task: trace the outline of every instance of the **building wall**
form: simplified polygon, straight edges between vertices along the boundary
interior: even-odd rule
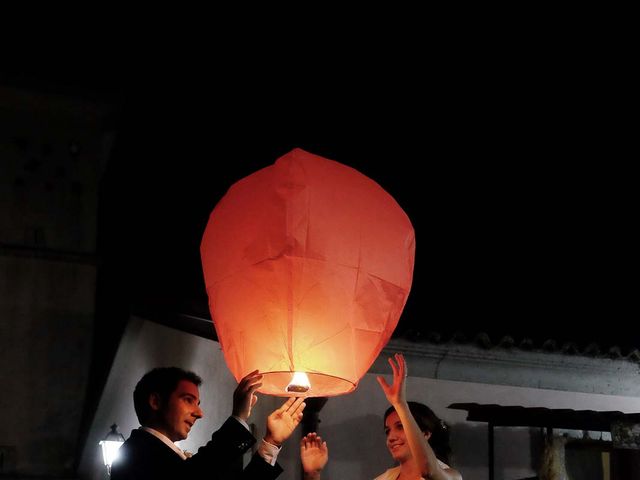
[[[87,101],[64,96],[19,90],[0,86],[0,213],[2,220],[0,237],[3,247],[29,247],[76,254],[83,253],[96,254],[96,217],[100,174],[107,160],[113,137],[104,122],[110,110],[106,107]]]
[[[36,476],[40,475],[73,476],[79,430],[91,356],[96,280],[96,216],[99,178],[102,166],[106,160],[112,136],[104,127],[103,121],[110,109],[85,100],[0,86],[0,384],[5,393],[0,398],[0,475]]]
[[[640,411],[640,397],[565,391],[556,389],[513,386],[425,377],[420,375],[430,371],[429,355],[401,342],[394,341],[378,359],[353,393],[340,397],[330,398],[320,413],[319,433],[329,442],[330,460],[322,480],[370,479],[391,466],[391,460],[386,450],[381,417],[388,404],[375,379],[378,372],[389,374],[385,356],[394,351],[405,351],[409,366],[408,395],[410,399],[426,403],[450,425],[453,451],[452,465],[459,469],[466,480],[488,480],[488,463],[487,424],[465,421],[466,412],[447,408],[451,403],[468,402],[578,409]],[[147,371],[156,366],[174,365],[193,370],[204,377],[201,396],[205,416],[195,427],[188,440],[182,442],[181,447],[194,452],[230,414],[235,383],[226,366],[218,343],[137,318],[132,318],[118,352],[83,454],[80,472],[81,478],[96,480],[105,476],[99,455],[98,442],[108,431],[111,424],[116,421],[125,437],[138,424],[133,411],[132,394],[136,381]],[[535,474],[537,429],[497,428],[495,440],[496,462],[496,479],[524,478]],[[284,480],[299,479],[298,431],[285,445],[279,459],[285,470],[280,478]],[[281,399],[261,396],[252,416],[259,435],[263,435],[266,416],[281,403]]]
[[[2,469],[7,473],[38,475],[50,474],[67,475],[73,471],[77,437],[82,411],[78,406],[85,393],[91,349],[90,341],[93,322],[93,300],[95,285],[95,267],[51,260],[0,256],[0,375],[0,381],[4,394],[0,396],[0,445],[4,449]]]

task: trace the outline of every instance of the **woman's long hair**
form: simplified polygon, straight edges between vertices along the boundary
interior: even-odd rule
[[[451,450],[449,443],[449,428],[429,407],[421,403],[409,401],[408,403],[409,409],[420,429],[424,433],[430,432],[431,435],[428,441],[437,458],[443,462],[448,463]],[[395,411],[393,406],[387,409],[384,415],[383,423],[391,413]]]

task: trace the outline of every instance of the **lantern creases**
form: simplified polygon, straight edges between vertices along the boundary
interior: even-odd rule
[[[237,380],[257,368],[264,374],[261,392],[273,395],[335,396],[352,391],[388,341],[399,320],[411,287],[415,250],[414,232],[408,217],[392,197],[373,181],[350,167],[295,148],[273,164],[235,183],[213,210],[202,240],[201,254],[211,314],[227,365]],[[294,372],[306,373],[310,385],[299,385],[291,380]]]

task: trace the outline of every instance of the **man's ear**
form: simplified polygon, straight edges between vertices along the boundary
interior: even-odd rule
[[[427,432],[423,432],[424,435],[427,441],[429,440],[432,435],[432,432],[428,431]]]
[[[162,400],[159,394],[154,392],[150,394],[149,399],[149,404],[151,408],[153,411],[157,411],[161,410],[162,406]]]

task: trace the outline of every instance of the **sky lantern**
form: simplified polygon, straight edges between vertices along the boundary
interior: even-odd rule
[[[213,209],[202,239],[201,254],[210,310],[227,365],[237,380],[257,368],[264,376],[260,392],[280,396],[334,396],[352,392],[392,335],[406,302],[412,282],[415,250],[414,230],[408,217],[394,199],[374,181],[349,166],[295,148],[274,163],[236,182]]]

